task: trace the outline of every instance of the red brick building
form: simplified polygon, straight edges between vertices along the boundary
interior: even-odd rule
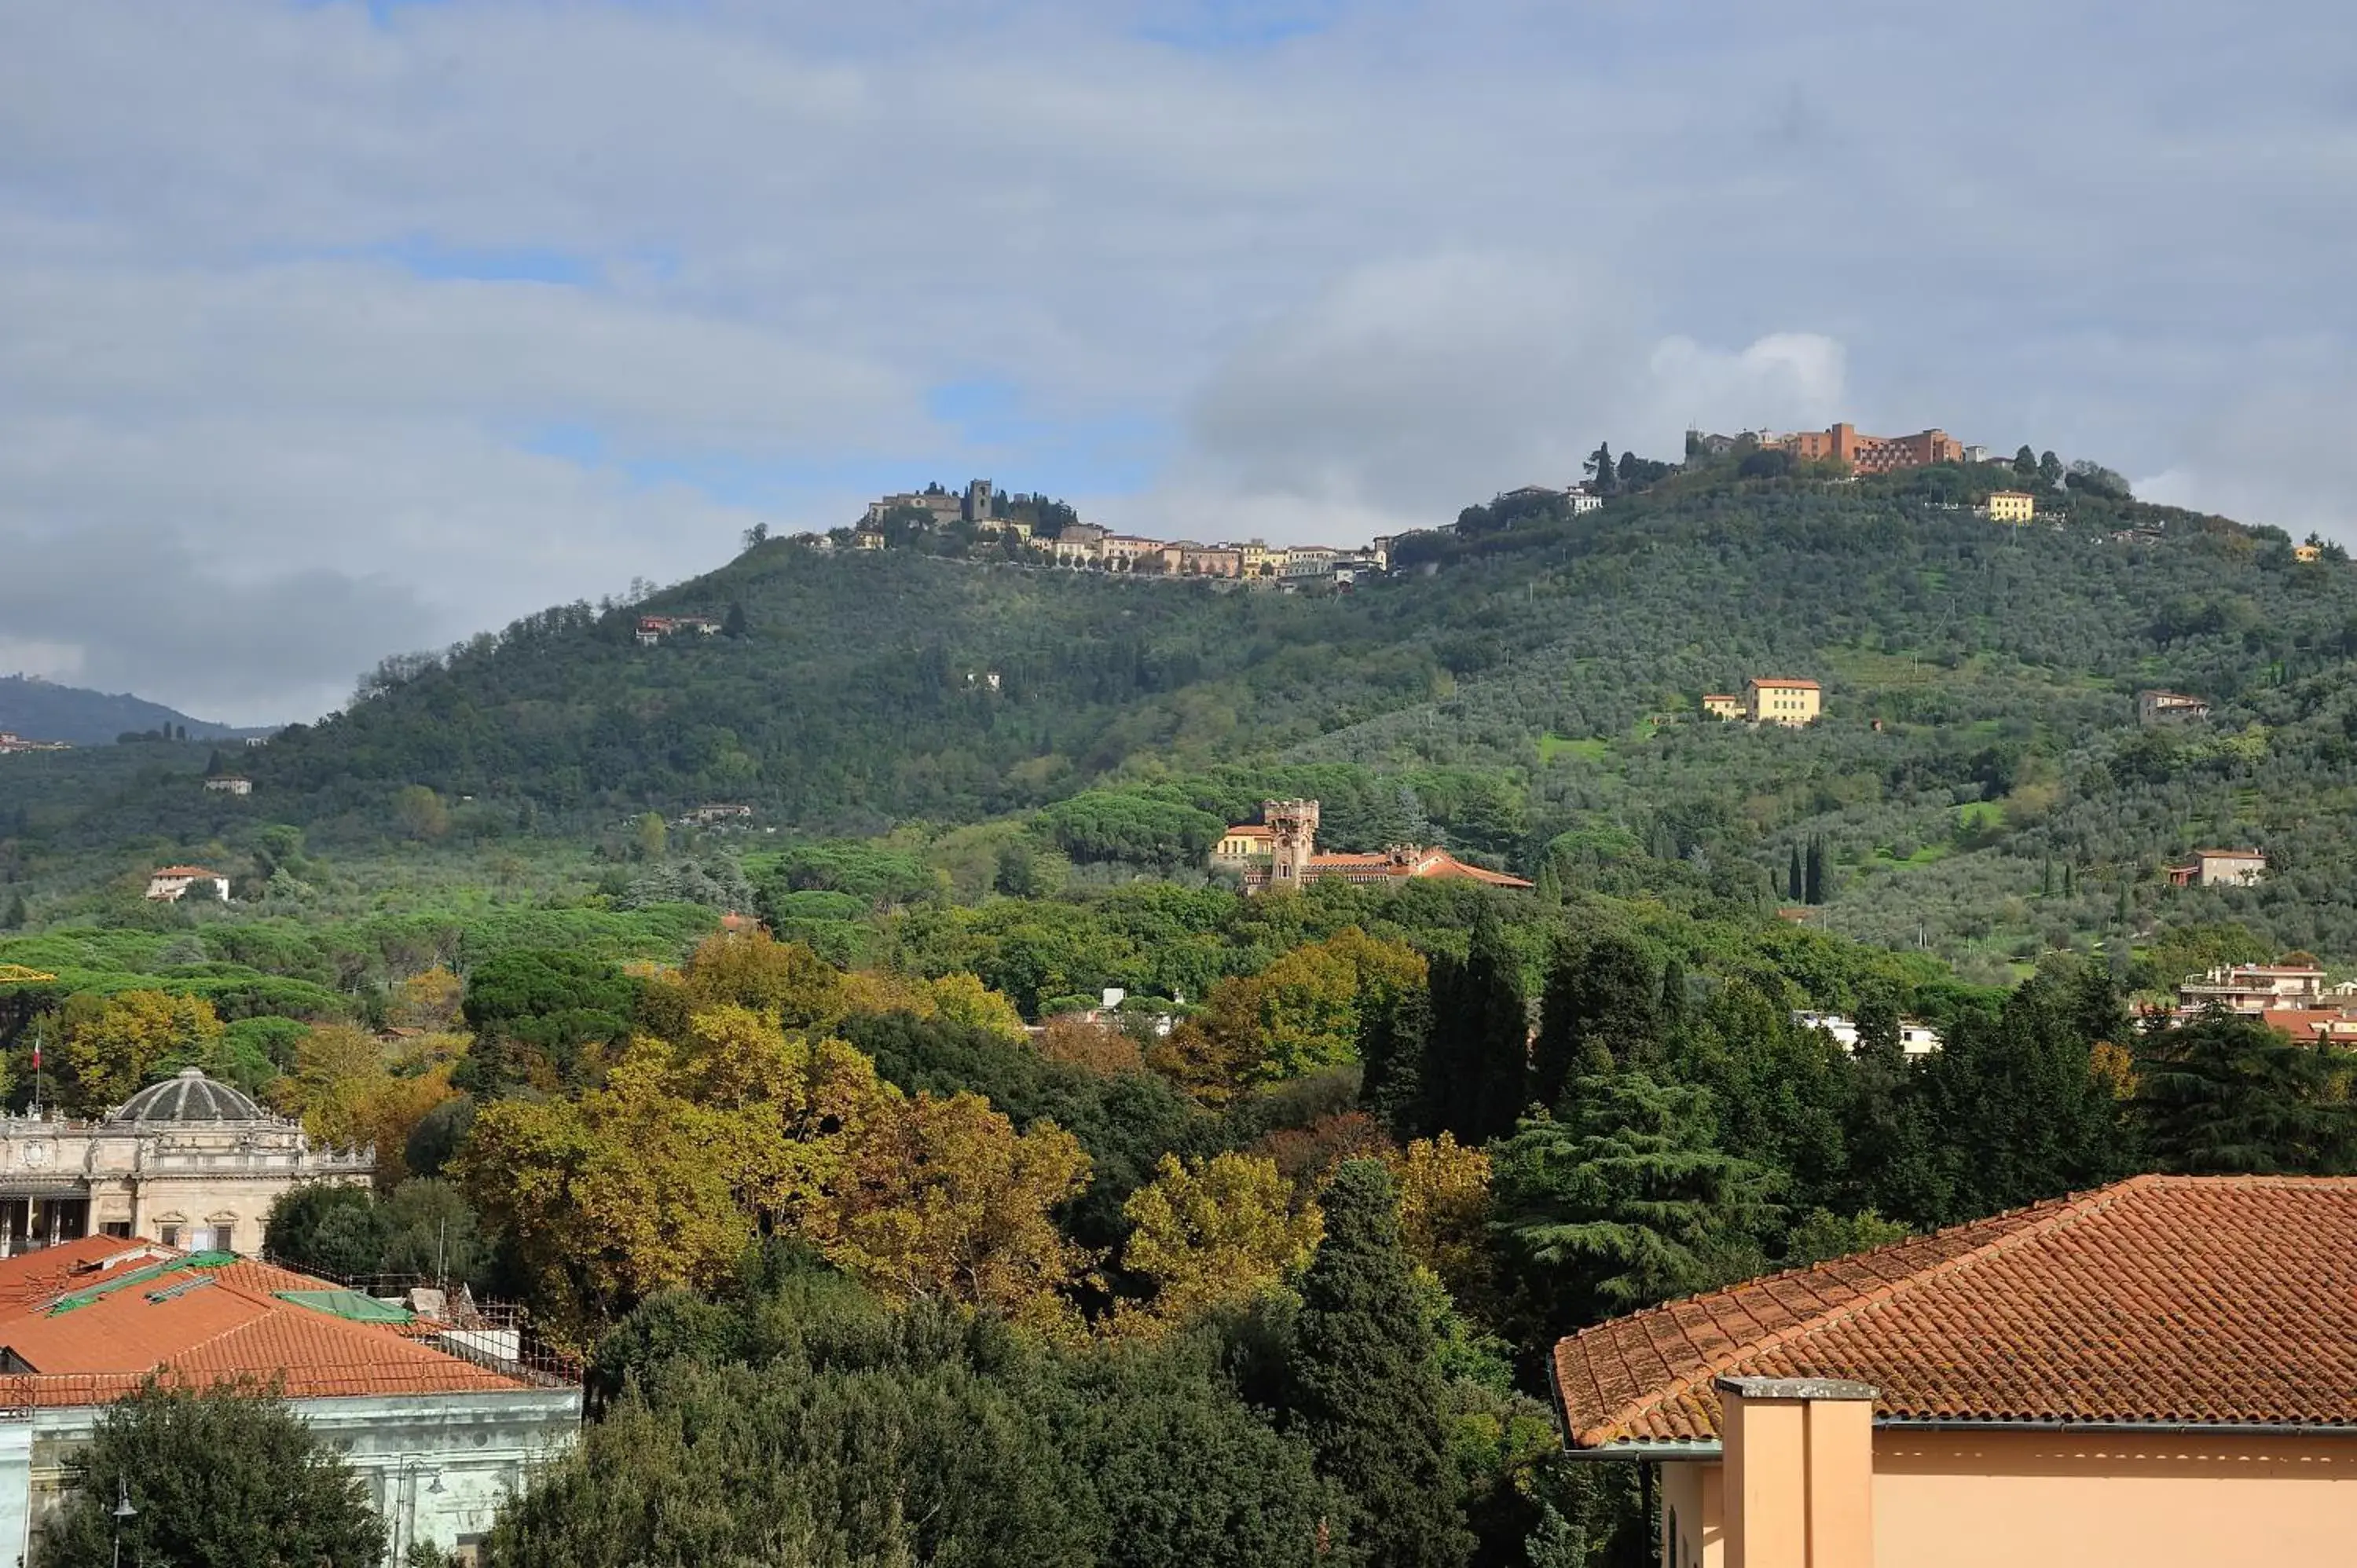
[[[1764,444],[1789,452],[1801,460],[1839,459],[1858,474],[1879,474],[1938,463],[1963,461],[1964,444],[1935,428],[1910,435],[1891,437],[1861,434],[1852,425],[1842,422],[1824,431],[1795,433]]]

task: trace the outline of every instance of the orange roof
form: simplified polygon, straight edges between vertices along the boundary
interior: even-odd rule
[[[0,1376],[0,1405],[77,1405],[121,1397],[152,1371],[169,1370],[208,1380],[242,1376],[280,1380],[292,1398],[511,1390],[535,1386],[451,1355],[386,1326],[360,1323],[279,1298],[278,1292],[335,1289],[328,1283],[247,1259],[212,1265],[160,1245],[97,1238],[0,1261],[0,1347],[22,1371]]]
[[[200,878],[218,877],[221,874],[208,868],[184,865],[175,865],[158,869],[151,875],[157,877],[197,877]]]
[[[1328,854],[1313,855],[1307,865],[1309,875],[1332,875],[1416,878],[1461,878],[1493,886],[1530,888],[1533,882],[1465,863],[1442,849],[1415,851],[1404,862],[1388,854]]]
[[[2328,1040],[2343,1044],[2357,1042],[2357,1016],[2342,1009],[2267,1008],[2247,1015],[2296,1040],[2311,1041]]]
[[[1819,690],[1819,683],[1816,680],[1803,678],[1753,678],[1748,682],[1750,686],[1765,688],[1807,690]]]
[[[1244,824],[1227,827],[1224,831],[1223,837],[1273,838],[1274,834],[1270,827],[1257,824]]]
[[[1877,1417],[1962,1422],[2027,1421],[2147,1424],[2357,1426],[2357,1178],[2145,1176],[1803,1270],[1776,1274],[1599,1325],[1558,1342],[1553,1375],[1570,1444],[1578,1448],[1717,1441],[1721,1412],[1712,1380],[1726,1375],[1851,1379],[1878,1388]]]

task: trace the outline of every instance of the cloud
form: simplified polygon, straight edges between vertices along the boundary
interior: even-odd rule
[[[1205,493],[1227,489],[1282,536],[1329,531],[1341,520],[1379,519],[1392,529],[1444,521],[1464,504],[1520,482],[1568,483],[1600,440],[1675,459],[1686,420],[1803,424],[1837,412],[1845,385],[1842,346],[1817,334],[1779,332],[1736,350],[1713,350],[1685,337],[1649,334],[1641,295],[1569,258],[1459,252],[1365,266],[1248,339],[1211,376],[1189,419],[1196,464],[1175,482]],[[1286,500],[1307,504],[1300,524],[1285,519]]]
[[[271,652],[154,631],[155,606],[85,573],[55,576],[37,629],[17,587],[0,637],[50,661],[242,719],[295,716],[339,695],[378,653],[445,641],[546,603],[711,565],[751,520],[796,528],[845,521],[873,490],[974,473],[1088,499],[1113,521],[1297,538],[1436,519],[1511,484],[1569,478],[1597,440],[1672,455],[1683,424],[1856,423],[2091,456],[2197,503],[2339,527],[2352,332],[2340,259],[2357,248],[2357,32],[2328,0],[2276,0],[2260,26],[2211,5],[1992,0],[1965,17],[1927,5],[1545,6],[1525,0],[1287,0],[1275,10],[1219,0],[922,0],[884,8],[462,0],[436,4],[16,0],[0,26],[0,549],[143,549],[211,598],[274,618]],[[338,616],[289,607],[297,583]]]

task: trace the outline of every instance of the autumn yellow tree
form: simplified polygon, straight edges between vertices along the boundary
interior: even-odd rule
[[[1456,1297],[1468,1300],[1481,1297],[1492,1283],[1492,1255],[1489,1243],[1491,1211],[1491,1161],[1486,1151],[1460,1146],[1451,1133],[1443,1132],[1437,1140],[1416,1139],[1389,1159],[1399,1194],[1399,1220],[1403,1248],[1417,1264],[1431,1271]]]
[[[716,934],[699,945],[680,974],[693,1010],[735,1004],[772,1016],[785,1030],[823,1028],[845,1015],[845,976],[803,943],[777,941],[765,931],[758,929]]]
[[[653,1291],[673,1284],[713,1289],[726,1281],[757,1235],[768,1230],[804,1234],[823,1249],[834,1216],[830,1197],[848,1178],[851,1150],[897,1096],[864,1056],[839,1041],[786,1035],[767,1015],[738,1006],[696,1014],[682,1041],[636,1037],[598,1087],[571,1100],[500,1101],[484,1106],[449,1171],[488,1220],[507,1233],[544,1305],[569,1317],[565,1326],[577,1335]]]
[[[1367,1012],[1385,1006],[1425,978],[1426,961],[1409,947],[1374,938],[1353,926],[1324,940],[1294,947],[1256,976],[1228,978],[1214,985],[1201,1012],[1149,1056],[1149,1062],[1209,1103],[1222,1103],[1251,1081],[1277,1081],[1356,1059],[1361,1022]]]
[[[1207,1160],[1186,1163],[1165,1155],[1154,1180],[1133,1194],[1123,1210],[1135,1227],[1121,1256],[1125,1269],[1153,1283],[1155,1294],[1143,1307],[1124,1307],[1114,1318],[1116,1333],[1158,1333],[1217,1306],[1250,1300],[1278,1286],[1307,1264],[1322,1233],[1322,1219],[1314,1203],[1292,1208],[1291,1188],[1271,1159],[1225,1151]]]
[[[1062,1235],[1053,1219],[1053,1209],[1085,1188],[1092,1170],[1089,1157],[1073,1136],[1044,1119],[1022,1133],[978,1095],[961,1093],[942,1099],[925,1094],[897,1099],[854,1148],[851,1176],[829,1192],[821,1224],[808,1228],[824,1256],[892,1301],[942,1298],[997,1310],[1017,1323],[1060,1335],[1077,1331],[1080,1320],[1070,1292],[1088,1281],[1095,1259]]]
[[[375,1149],[377,1186],[389,1190],[408,1176],[404,1150],[410,1135],[430,1110],[455,1095],[449,1074],[464,1043],[455,1036],[427,1036],[402,1046],[397,1060],[376,1036],[349,1025],[315,1026],[296,1045],[294,1071],[273,1086],[270,1097],[278,1109],[301,1118],[313,1141],[330,1147]]]
[[[450,1030],[458,1018],[466,983],[447,968],[438,965],[406,978],[393,987],[387,1009],[388,1022],[395,1027],[440,1032]]]
[[[1010,1043],[1022,1044],[1028,1037],[1022,1015],[1012,1001],[1001,993],[989,989],[977,976],[961,972],[931,981],[926,988],[939,1017],[993,1034]]]
[[[168,1058],[200,1058],[223,1036],[224,1028],[209,1000],[151,990],[131,990],[108,996],[84,992],[69,996],[61,1011],[60,1055],[70,1074],[68,1106],[81,1113],[94,1113],[121,1103],[159,1073]]]
[[[1105,1077],[1143,1070],[1146,1062],[1136,1041],[1113,1024],[1070,1014],[1049,1018],[1036,1042],[1040,1056]]]

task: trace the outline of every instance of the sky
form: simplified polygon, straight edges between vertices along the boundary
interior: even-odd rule
[[[210,719],[264,724],[330,711],[381,656],[442,646],[546,605],[710,570],[756,521],[780,532],[848,523],[879,492],[983,475],[1140,532],[1340,542],[1438,521],[1504,488],[1572,481],[1598,441],[1674,459],[1684,429],[1854,424],[2104,461],[2151,497],[2357,543],[2357,34],[2339,2],[1706,0],[908,0],[871,6],[748,0],[9,0],[0,6],[0,667],[152,697]]]

